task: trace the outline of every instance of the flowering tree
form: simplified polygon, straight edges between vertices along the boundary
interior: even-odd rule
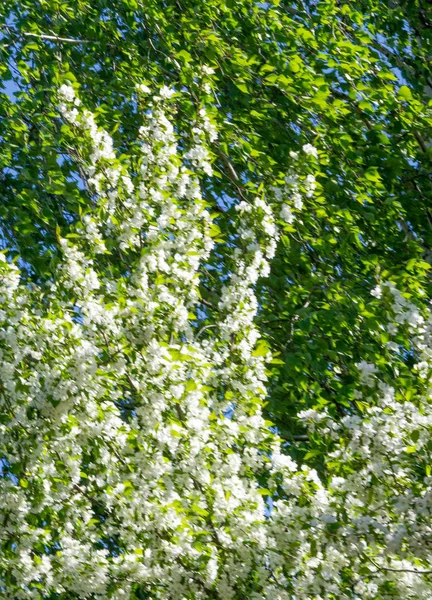
[[[68,600],[72,598],[246,599],[432,598],[430,531],[431,491],[430,393],[431,317],[429,309],[428,133],[431,121],[426,75],[420,65],[428,46],[428,33],[421,34],[422,7],[379,11],[375,2],[346,3],[162,2],[29,2],[4,4],[2,79],[15,85],[3,94],[1,129],[2,180],[0,290],[0,591],[6,599]]]
[[[300,415],[329,442],[327,491],[314,471],[281,454],[280,439],[270,431],[262,416],[268,356],[253,322],[257,307],[254,289],[258,276],[267,276],[278,236],[274,214],[290,223],[293,219],[290,203],[298,208],[315,186],[310,163],[317,158],[314,146],[303,145],[303,160],[293,151],[293,170],[284,189],[258,190],[254,202],[238,204],[239,228],[229,241],[230,273],[224,280],[218,319],[210,326],[199,327],[199,270],[214,250],[212,219],[200,190],[199,177],[211,174],[210,149],[217,135],[205,107],[211,93],[211,69],[203,68],[204,92],[188,137],[174,130],[173,89],[164,87],[153,98],[147,85],[137,87],[138,100],[143,106],[143,120],[133,154],[117,157],[109,134],[98,128],[93,114],[83,108],[74,88],[65,83],[58,89],[65,134],[76,147],[96,200],[70,234],[60,240],[62,254],[51,280],[39,285],[20,283],[19,269],[2,258],[2,476],[0,489],[3,520],[1,567],[3,593],[7,598],[85,597],[221,598],[356,597],[418,597],[428,593],[429,480],[416,477],[418,450],[428,458],[428,414],[424,405],[396,402],[394,389],[378,381],[379,403],[365,418],[345,417],[340,425],[325,411],[309,410]],[[417,365],[421,378],[427,368],[428,328],[418,311],[392,286],[386,286],[393,300],[388,329],[394,336],[406,322],[421,325],[413,340],[427,359]],[[358,364],[365,388],[374,388],[378,369],[373,364]],[[121,248],[122,266],[111,260],[114,247]]]
[[[43,285],[20,284],[18,269],[2,259],[2,434],[3,474],[1,486],[4,552],[1,557],[2,589],[7,598],[40,598],[53,593],[65,597],[129,597],[133,591],[154,598],[271,596],[288,594],[288,574],[303,562],[301,522],[319,516],[326,498],[312,494],[321,487],[315,474],[307,469],[299,471],[290,458],[281,456],[278,438],[270,432],[260,412],[265,392],[265,354],[256,343],[259,336],[252,322],[258,306],[252,289],[259,275],[268,273],[268,262],[274,254],[277,235],[272,209],[262,189],[251,204],[238,204],[241,226],[229,244],[233,267],[225,284],[218,317],[209,334],[194,324],[199,297],[199,266],[207,261],[214,246],[212,218],[200,193],[199,176],[212,173],[208,150],[217,135],[204,107],[212,88],[205,82],[205,94],[187,138],[175,133],[172,103],[175,91],[164,86],[151,100],[146,85],[137,87],[138,100],[146,109],[133,154],[117,158],[110,135],[98,128],[93,115],[83,107],[70,84],[60,86],[60,108],[70,140],[74,142],[96,202],[82,217],[74,232],[59,241],[63,252],[52,278]],[[314,147],[304,146],[306,159],[291,183],[308,191],[314,183],[306,157],[315,153]],[[277,210],[290,221],[289,196],[276,196]],[[272,504],[270,522],[265,516],[265,498],[277,493],[283,502]],[[111,261],[112,247],[122,249],[122,266]],[[303,497],[300,513],[290,497]],[[295,518],[297,534],[285,532]],[[203,69],[204,78],[212,69]]]

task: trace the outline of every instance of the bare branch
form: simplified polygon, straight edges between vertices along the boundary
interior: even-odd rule
[[[45,39],[53,41],[70,43],[81,44],[96,43],[100,43],[90,40],[82,40],[70,38],[62,38],[58,36],[52,35],[43,34],[39,34],[27,32],[22,32],[22,35],[28,37],[36,37],[41,39]]]

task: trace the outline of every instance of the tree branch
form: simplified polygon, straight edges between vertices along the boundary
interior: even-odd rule
[[[53,41],[70,43],[81,44],[96,43],[100,42],[89,40],[82,40],[70,38],[63,38],[54,35],[40,34],[26,32],[22,32],[22,35],[28,37],[35,37],[39,38]]]

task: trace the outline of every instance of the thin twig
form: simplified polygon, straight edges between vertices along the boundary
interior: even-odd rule
[[[366,557],[378,570],[379,571],[399,572],[402,573],[413,573],[418,575],[422,575],[431,574],[432,570],[421,570],[406,568],[394,568],[381,566],[376,563],[370,557]]]
[[[81,44],[96,43],[100,43],[90,40],[82,40],[70,38],[62,38],[58,36],[45,34],[39,34],[27,32],[22,32],[22,35],[29,37],[36,37],[41,39],[45,39],[54,41],[72,43]]]

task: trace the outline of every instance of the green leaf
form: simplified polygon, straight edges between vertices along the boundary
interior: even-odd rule
[[[399,97],[404,100],[408,101],[412,99],[412,93],[409,87],[402,85],[399,90],[398,93],[398,97]]]

